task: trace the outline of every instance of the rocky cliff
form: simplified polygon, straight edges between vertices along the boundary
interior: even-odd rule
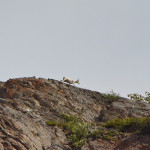
[[[94,91],[84,89],[69,85],[56,80],[31,77],[32,78],[23,78],[11,79],[5,82],[0,82],[0,150],[70,150],[74,149],[89,150],[150,150],[150,135],[146,134],[124,133],[120,133],[116,135],[116,139],[107,138],[102,135],[95,138],[88,136],[81,147],[76,147],[71,144],[68,134],[72,131],[68,131],[59,124],[47,125],[46,123],[49,119],[58,123],[62,122],[61,114],[71,115],[81,119],[85,123],[90,123],[90,131],[99,128],[103,122],[117,118],[122,118],[133,117],[140,118],[138,117],[150,116],[150,104],[144,103],[138,103],[125,98],[119,97],[118,96],[116,100],[110,97],[105,97],[105,95],[101,93]],[[104,126],[103,128],[104,132],[105,130]]]

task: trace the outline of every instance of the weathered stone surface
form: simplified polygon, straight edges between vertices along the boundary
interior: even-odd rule
[[[46,125],[45,121],[50,120],[60,120],[59,113],[70,113],[82,117],[86,121],[91,122],[97,124],[101,121],[107,121],[107,120],[119,117],[122,118],[130,116],[137,117],[146,116],[150,116],[150,104],[144,103],[137,103],[127,99],[119,97],[120,99],[109,104],[102,100],[102,94],[98,92],[79,88],[51,79],[47,80],[41,78],[37,79],[34,77],[29,78],[21,78],[8,80],[7,82],[0,82],[0,150],[70,150],[72,149],[66,136],[64,132],[61,128],[48,126]],[[142,150],[146,150],[150,149],[150,143],[149,145],[150,137],[148,136],[128,135],[120,140],[115,142],[102,140],[103,139],[88,140],[86,144],[80,149],[85,150],[125,150],[129,149],[135,150],[139,149]]]

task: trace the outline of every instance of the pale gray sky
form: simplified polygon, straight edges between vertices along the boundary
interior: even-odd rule
[[[80,78],[80,87],[101,92],[106,92],[112,89],[122,96],[135,92],[142,94],[146,91],[150,91],[150,24],[150,0],[0,0],[0,55],[1,53],[0,65],[1,69],[0,80],[5,81],[11,78],[37,76],[35,77],[51,78],[61,80],[63,76],[66,76],[75,79]]]

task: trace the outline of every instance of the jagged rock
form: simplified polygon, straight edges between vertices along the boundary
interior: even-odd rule
[[[25,78],[11,79],[6,82],[0,82],[0,150],[70,150],[72,149],[66,136],[63,130],[57,127],[47,126],[45,122],[48,120],[60,120],[59,114],[62,113],[71,114],[82,117],[86,121],[91,122],[96,124],[102,121],[106,121],[110,119],[117,118],[122,118],[130,116],[137,117],[146,116],[150,116],[150,104],[144,103],[137,103],[125,98],[120,98],[116,101],[114,101],[109,104],[102,99],[102,94],[98,92],[75,87],[61,82],[56,80],[51,79],[47,80],[41,78],[37,79],[34,77],[29,78]],[[103,139],[88,140],[85,145],[80,149],[84,150],[111,150],[115,149],[117,150],[138,149],[145,150],[150,148],[149,140],[150,140],[148,136],[144,136],[146,137],[135,135],[137,136],[128,136],[123,138],[118,141],[114,142],[102,140]],[[134,144],[135,142],[137,146]]]

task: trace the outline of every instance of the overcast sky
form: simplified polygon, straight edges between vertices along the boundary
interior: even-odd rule
[[[79,87],[94,90],[101,92],[106,92],[112,90],[122,96],[126,96],[127,94],[136,92],[142,94],[146,91],[150,91],[150,9],[150,0],[0,0],[0,68],[1,66],[0,80],[5,81],[11,78],[36,76],[37,77],[50,78],[60,80],[65,76],[75,79],[80,78],[80,83]]]

